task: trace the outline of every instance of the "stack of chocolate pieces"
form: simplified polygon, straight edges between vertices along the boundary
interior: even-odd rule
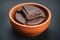
[[[45,14],[42,9],[39,8],[35,6],[24,6],[20,9],[18,9],[15,15],[15,19],[20,23],[28,25],[35,25],[40,24],[45,21]]]

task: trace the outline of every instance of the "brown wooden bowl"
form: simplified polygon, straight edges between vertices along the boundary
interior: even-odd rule
[[[11,9],[9,13],[9,17],[12,27],[16,29],[14,30],[16,30],[26,36],[33,37],[31,36],[36,36],[40,34],[45,31],[48,27],[50,23],[51,19],[51,14],[50,10],[46,7],[40,4],[36,3],[21,3],[23,4],[19,4],[15,6]],[[14,15],[17,10],[23,6],[25,5],[31,5],[38,6],[40,8],[47,14],[46,19],[47,17],[46,21],[40,24],[32,26],[26,25],[24,25],[15,21],[14,19]]]

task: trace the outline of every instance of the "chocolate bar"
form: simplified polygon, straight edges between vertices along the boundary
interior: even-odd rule
[[[15,16],[16,20],[21,23],[26,24],[26,19],[20,14],[22,13],[16,13]]]
[[[42,18],[38,17],[40,18],[36,18],[27,22],[27,25],[36,25],[41,23],[46,19]]]

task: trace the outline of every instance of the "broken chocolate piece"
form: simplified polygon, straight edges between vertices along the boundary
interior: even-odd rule
[[[22,13],[16,13],[15,16],[16,20],[21,23],[26,24],[26,19],[20,14]]]
[[[43,17],[45,17],[45,13],[39,8],[34,6],[23,6],[23,8],[22,9],[25,14],[27,19],[30,20],[31,20],[40,16]]]
[[[38,17],[39,18],[36,18],[27,22],[27,25],[36,25],[41,23],[46,19],[42,18]]]
[[[45,18],[45,13],[41,10],[40,9],[40,14],[41,12],[40,17]]]
[[[27,10],[28,15],[29,14],[33,12],[41,10],[37,7],[33,6],[23,6],[23,8],[26,12]]]

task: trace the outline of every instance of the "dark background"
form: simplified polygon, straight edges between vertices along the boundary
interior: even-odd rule
[[[33,40],[60,40],[60,24],[59,26],[60,22],[60,1],[58,0],[0,0],[0,40],[30,40],[28,39]],[[18,34],[17,32],[13,31],[12,27],[9,21],[9,15],[8,15],[11,8],[17,4],[21,3],[25,3],[23,2],[34,2],[39,3],[44,5],[50,9],[52,14],[52,18],[51,23],[48,29],[40,35],[35,37],[30,38],[28,37],[23,36]]]

